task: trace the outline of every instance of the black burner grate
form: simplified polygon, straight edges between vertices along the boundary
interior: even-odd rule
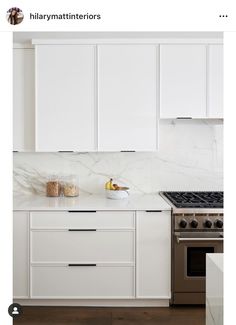
[[[164,195],[178,208],[223,208],[223,192],[203,192],[205,191],[199,192],[187,192],[178,191],[174,192],[163,192]]]

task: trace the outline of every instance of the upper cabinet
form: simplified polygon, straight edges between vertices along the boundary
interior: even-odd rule
[[[36,50],[36,151],[94,151],[96,147],[95,132],[95,47],[92,45],[37,45]]]
[[[37,151],[46,152],[69,151],[91,152],[96,151],[155,151],[158,147],[158,119],[174,119],[178,118],[213,119],[223,118],[223,46],[214,40],[195,43],[193,39],[189,41],[170,43],[165,40],[154,41],[132,40],[82,40],[41,40],[33,40],[33,48],[14,48],[14,95],[13,134],[15,151]]]
[[[35,115],[34,108],[35,97],[34,95],[35,91],[34,76],[34,49],[28,49],[15,48],[13,51],[13,90],[14,94],[13,99],[13,151],[34,151],[35,140],[34,135],[34,126],[35,120],[34,113]]]
[[[157,90],[156,86],[157,78],[157,64],[158,60],[157,55],[156,46],[152,45],[102,45],[98,47],[98,130],[99,134],[98,143],[98,149],[102,151],[112,151],[133,150],[138,151],[153,150],[157,150],[157,111],[156,96]]]
[[[208,56],[207,60],[208,64],[208,85],[207,83],[208,95],[207,97],[208,101],[208,117],[213,118],[223,118],[223,45],[208,45]]]
[[[160,118],[223,118],[223,46],[218,44],[206,45],[186,44],[184,45],[175,44],[171,45],[160,45]]]
[[[160,118],[176,118],[180,117],[201,118],[206,118],[206,45],[178,45],[161,45],[160,50]]]

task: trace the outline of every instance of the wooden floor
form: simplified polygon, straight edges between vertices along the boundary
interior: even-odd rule
[[[205,307],[178,307],[162,308],[129,308],[131,307],[123,308],[104,308],[96,307],[98,308],[72,307],[23,307],[23,314],[18,318],[13,321],[14,325],[18,325],[22,324],[27,325],[54,325],[52,324],[61,325],[128,325],[205,325]]]

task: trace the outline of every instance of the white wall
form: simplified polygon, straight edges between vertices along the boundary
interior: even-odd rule
[[[161,190],[223,190],[223,128],[222,121],[175,121],[161,121],[159,128],[159,152],[145,153],[15,153],[13,161],[14,171],[14,193],[33,193],[44,194],[45,185],[48,175],[55,174],[61,175],[74,174],[78,175],[81,193],[103,193],[104,183],[112,176],[117,183],[129,186],[132,192],[151,193]]]

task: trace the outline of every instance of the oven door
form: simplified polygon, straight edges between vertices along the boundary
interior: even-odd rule
[[[176,233],[174,240],[174,284],[173,282],[175,292],[205,292],[206,259],[206,253],[223,253],[223,234],[218,232],[216,233],[207,233],[199,232],[191,233],[185,232],[187,233]]]

